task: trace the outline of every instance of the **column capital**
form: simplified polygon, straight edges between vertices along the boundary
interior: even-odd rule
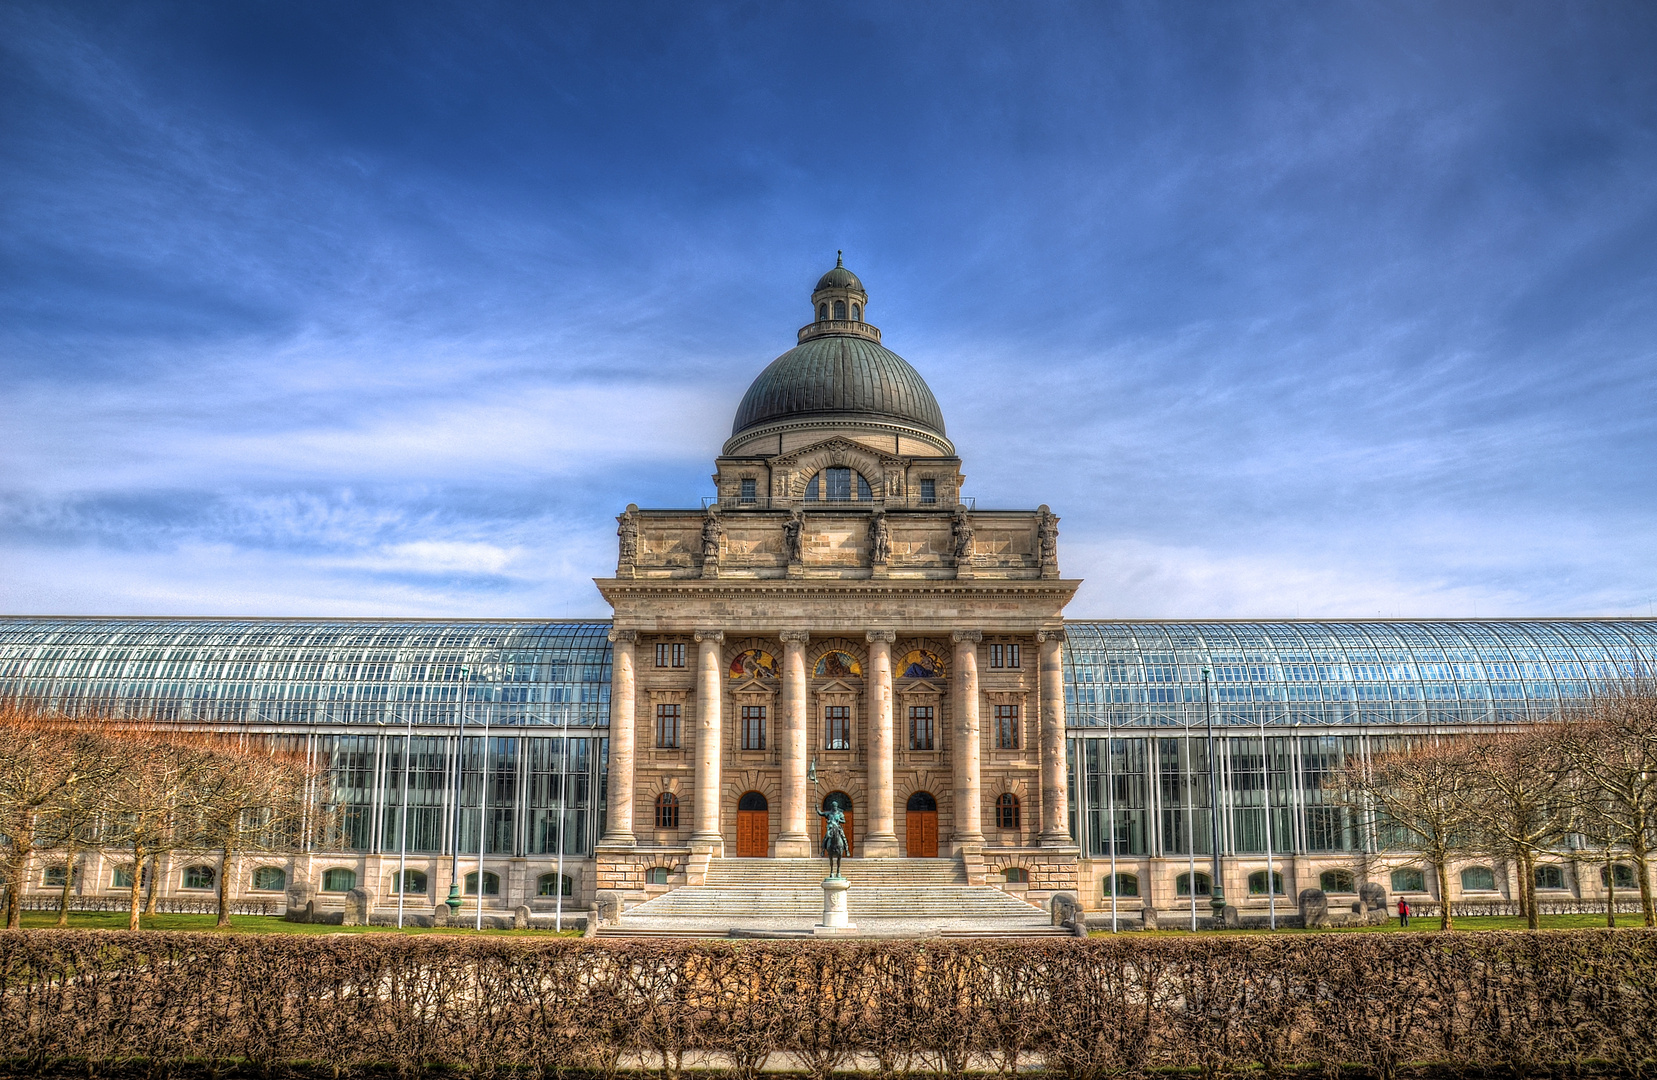
[[[631,644],[637,642],[638,630],[612,628],[607,634],[608,640],[612,643],[618,643],[623,642]]]
[[[866,631],[866,641],[870,643],[883,642],[890,644],[895,643],[897,635],[895,630],[889,629],[880,629]]]
[[[696,630],[693,635],[695,641],[699,643],[705,642],[722,643],[725,635],[723,630],[713,630],[706,629],[702,630]]]
[[[981,642],[983,637],[983,632],[980,630],[954,630],[951,634],[951,638],[954,643],[959,644],[970,642],[975,644]]]
[[[780,640],[785,643],[791,643],[804,644],[808,643],[810,639],[810,635],[808,631],[800,630],[785,630],[778,633]]]
[[[1042,642],[1055,641],[1061,642],[1065,640],[1066,634],[1065,630],[1061,629],[1038,630],[1036,636],[1038,641]]]

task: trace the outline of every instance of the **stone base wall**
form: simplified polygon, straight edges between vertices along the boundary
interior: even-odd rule
[[[600,848],[597,857],[596,877],[598,890],[622,893],[638,899],[646,899],[688,884],[687,871],[691,858],[690,848],[635,848]],[[665,867],[669,871],[667,884],[650,884],[647,880],[648,871],[657,867]]]
[[[1077,894],[1079,886],[1078,862],[1076,849],[1038,848],[1007,849],[987,848],[982,851],[985,884],[998,888],[1040,907],[1046,907],[1053,896],[1061,892]],[[1007,882],[1006,872],[1010,868],[1023,869],[1029,878],[1026,883]]]

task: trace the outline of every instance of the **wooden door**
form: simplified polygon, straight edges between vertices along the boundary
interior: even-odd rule
[[[736,856],[740,858],[765,858],[769,853],[769,813],[767,800],[759,792],[748,792],[740,799],[737,814],[737,847]]]
[[[907,856],[913,858],[936,858],[938,854],[938,816],[936,800],[929,792],[917,792],[909,798],[906,807],[905,846]]]
[[[847,841],[848,857],[855,856],[854,812],[850,797],[843,792],[835,791],[825,797],[822,804],[822,810],[827,813],[831,800],[838,803],[844,816],[843,830]],[[821,854],[827,827],[826,819],[818,817],[817,853]]]

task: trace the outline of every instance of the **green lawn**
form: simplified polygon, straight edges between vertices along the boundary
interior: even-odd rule
[[[1407,929],[1400,927],[1395,917],[1385,925],[1311,930],[1300,928],[1282,928],[1276,933],[1297,934],[1320,933],[1402,933],[1435,932],[1439,927],[1438,919],[1413,916]],[[1527,930],[1526,919],[1516,916],[1457,916],[1454,921],[1454,929],[1458,931],[1503,930]],[[1606,922],[1604,914],[1550,914],[1541,916],[1540,927],[1547,930],[1605,928]],[[1640,927],[1643,921],[1638,913],[1620,913],[1617,918],[1618,928]],[[1162,935],[1189,933],[1189,930],[1163,929],[1151,933]],[[1272,931],[1251,928],[1244,930],[1223,931],[1227,933],[1268,933]],[[1092,931],[1091,936],[1108,935],[1110,931]],[[1163,923],[1169,920],[1164,914]]]
[[[289,922],[274,916],[232,915],[230,932],[315,934],[364,933],[473,934],[475,930],[464,928],[409,928],[400,931],[393,927],[349,927]],[[214,915],[176,914],[158,914],[143,917],[141,922],[143,929],[189,931],[216,931]],[[125,913],[72,913],[69,918],[70,929],[127,929],[129,916]],[[56,926],[57,914],[49,912],[24,912],[23,923],[24,928],[50,928]],[[500,936],[526,936],[553,935],[553,930],[485,930],[484,933]],[[563,936],[580,936],[578,931],[566,929]]]

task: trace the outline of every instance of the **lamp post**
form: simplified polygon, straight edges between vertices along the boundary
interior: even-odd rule
[[[1210,813],[1211,835],[1211,887],[1210,904],[1214,918],[1223,926],[1224,910],[1226,906],[1223,887],[1219,821],[1220,807],[1219,790],[1212,715],[1212,694],[1210,682],[1210,669],[1206,664],[1202,670],[1204,689],[1205,722],[1211,809]]]
[[[467,683],[468,669],[463,666],[459,668],[460,682],[459,732],[457,736],[452,790],[454,801],[451,835],[452,861],[451,868],[451,889],[445,902],[449,909],[451,921],[457,914],[462,904],[460,888],[459,853],[461,818],[461,802],[464,773],[463,759],[468,688]]]

